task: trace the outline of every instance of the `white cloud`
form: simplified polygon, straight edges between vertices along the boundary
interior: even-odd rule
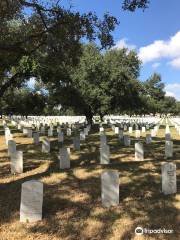
[[[176,98],[176,95],[172,92],[166,91],[166,96],[168,96]]]
[[[169,62],[169,64],[175,68],[180,69],[180,56],[179,58],[175,58],[175,59]]]
[[[161,64],[160,62],[154,62],[156,63],[152,64],[153,69],[154,68],[158,68]]]
[[[119,40],[115,45],[113,48],[121,49],[124,48],[129,48],[127,49],[132,50],[136,49],[136,45],[130,44],[128,43],[128,39],[126,38],[122,38],[124,39]]]
[[[174,83],[170,84],[166,84],[165,88],[166,94],[166,96],[171,96],[176,98],[176,99],[180,101],[180,83]]]
[[[157,40],[155,41],[151,44],[144,47],[141,47],[139,50],[139,57],[143,63],[145,63],[149,62],[163,58],[169,58],[174,60],[180,57],[180,31],[173,35],[175,36],[170,37],[170,39],[166,41],[162,40]]]

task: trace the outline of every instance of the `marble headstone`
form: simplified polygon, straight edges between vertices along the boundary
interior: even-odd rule
[[[67,136],[71,136],[71,128],[67,128]]]
[[[107,144],[107,138],[105,134],[101,134],[103,135],[100,135],[100,146],[103,146]]]
[[[80,139],[81,141],[85,141],[86,137],[85,133],[86,132],[82,131],[80,133]]]
[[[12,174],[19,173],[23,173],[23,152],[21,151],[18,151],[14,152],[13,155],[12,153],[10,157],[11,159],[11,172]]]
[[[49,153],[50,151],[50,142],[48,138],[44,138],[42,142],[42,152],[45,153]]]
[[[22,184],[21,195],[20,214],[20,222],[35,222],[41,220],[42,220],[42,215],[43,195],[43,183],[39,182],[41,181],[32,180],[30,181],[25,182]]]
[[[138,142],[136,143],[135,144],[135,160],[139,161],[140,160],[144,160],[144,153],[143,144],[139,142]]]
[[[103,172],[101,176],[101,193],[102,205],[105,207],[115,206],[119,204],[119,175],[118,171],[114,170],[109,170],[104,172]]]
[[[110,155],[110,150],[109,145],[102,145],[100,148],[100,163],[103,164],[109,164],[109,163],[110,159],[109,161]]]
[[[135,132],[136,138],[140,138],[141,136],[141,131],[140,130],[136,130]]]
[[[146,128],[144,127],[142,127],[142,133],[145,133],[146,132]]]
[[[74,149],[78,151],[80,150],[80,138],[81,137],[77,136],[73,138],[73,141]]]
[[[48,137],[52,137],[53,136],[53,132],[52,128],[49,128],[48,131]]]
[[[58,142],[61,142],[61,144],[64,140],[64,133],[62,132],[58,132]]]
[[[119,140],[122,140],[123,138],[123,130],[119,130]]]
[[[171,141],[166,141],[165,144],[165,156],[166,158],[170,158],[173,157],[173,142]]]
[[[28,129],[28,134],[26,135],[30,138],[32,138],[32,129]]]
[[[70,167],[70,159],[69,155],[70,149],[68,149],[65,147],[61,148],[60,149],[59,154],[60,168],[61,169],[71,168]]]
[[[165,135],[165,139],[166,141],[170,141],[171,140],[171,136],[170,133],[166,133]]]
[[[33,141],[35,145],[38,145],[39,143],[39,132],[34,132],[33,135]]]
[[[119,127],[115,127],[114,132],[115,130],[115,134],[119,134]]]
[[[150,144],[152,141],[151,134],[146,134],[146,144]]]
[[[129,129],[129,133],[132,133],[133,131],[133,129],[130,125]]]
[[[126,146],[130,146],[131,142],[130,137],[129,135],[124,135],[124,145]]]
[[[8,155],[10,156],[16,152],[16,142],[12,140],[9,140],[8,143]]]
[[[176,174],[176,165],[172,163],[164,163],[162,166],[161,171],[162,169],[162,191],[165,195],[169,194],[173,194],[177,192]]]

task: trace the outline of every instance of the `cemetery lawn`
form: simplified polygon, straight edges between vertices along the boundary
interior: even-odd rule
[[[107,133],[107,140],[110,146],[111,157],[109,166],[101,166],[99,163],[99,135],[95,126],[91,131],[90,134],[82,144],[80,152],[72,150],[72,144],[71,137],[66,137],[65,141],[65,145],[71,148],[71,169],[67,170],[59,170],[59,164],[57,156],[58,148],[57,137],[51,137],[51,153],[47,154],[41,153],[41,144],[35,146],[30,138],[24,137],[19,131],[12,128],[11,131],[17,144],[17,150],[22,150],[24,153],[24,173],[17,175],[11,175],[10,170],[10,161],[7,154],[7,148],[1,126],[0,129],[0,240],[30,240],[34,239],[39,240],[58,240],[62,239],[93,240],[106,240],[152,239],[179,239],[180,207],[180,198],[179,189],[177,195],[165,196],[161,193],[161,167],[162,163],[167,162],[164,158],[165,130],[165,126],[161,126],[156,137],[149,146],[144,143],[145,153],[145,161],[134,161],[134,145],[135,141],[134,134],[131,134],[132,140],[131,147],[124,147],[110,129],[106,129]],[[41,180],[44,184],[43,220],[37,223],[19,223],[19,215],[21,191],[21,183],[32,179]],[[101,173],[106,169],[114,169],[119,171],[120,177],[120,202],[117,207],[103,208],[101,202]],[[172,160],[176,165],[177,169],[177,184],[179,187],[180,167],[180,137],[174,127],[170,127],[171,132],[174,144],[174,156]],[[158,234],[144,235],[140,237],[134,234],[134,230],[138,225],[144,228],[155,229],[164,228],[173,230],[174,234]],[[145,133],[140,139],[145,142]]]

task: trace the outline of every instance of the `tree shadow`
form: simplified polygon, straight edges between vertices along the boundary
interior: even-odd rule
[[[124,147],[121,143],[113,144],[117,139],[115,136],[111,138],[112,163],[108,165],[99,165],[99,134],[93,133],[94,135],[88,136],[87,140],[82,143],[80,152],[71,150],[71,169],[65,170],[60,170],[57,156],[59,145],[57,147],[57,140],[52,140],[52,151],[48,154],[41,153],[41,145],[38,146],[25,144],[19,145],[17,149],[24,149],[25,173],[16,177],[10,179],[9,182],[0,182],[0,223],[3,224],[15,221],[19,221],[19,212],[21,188],[21,184],[25,181],[36,179],[44,182],[44,192],[43,215],[42,221],[34,224],[24,224],[27,235],[34,234],[33,237],[39,234],[43,237],[48,236],[64,239],[121,239],[125,240],[135,238],[134,231],[137,226],[147,227],[151,229],[164,228],[176,230],[171,239],[178,239],[178,218],[177,195],[165,196],[161,193],[161,165],[164,160],[158,157],[154,159],[142,161],[134,161],[128,160],[123,162],[122,157],[113,155],[122,151],[125,159],[134,154],[134,147]],[[120,174],[120,202],[118,206],[107,208],[102,207],[101,200],[101,172],[107,169],[112,169],[117,170]],[[163,148],[162,144],[156,141],[147,147],[147,153],[154,151],[161,152]],[[169,239],[168,235],[153,235],[154,239]],[[47,168],[39,169],[40,173],[32,170],[40,167],[43,162],[47,163]],[[70,138],[66,138],[64,145],[72,147],[72,142]],[[180,163],[178,153],[175,161],[178,170]],[[6,174],[6,164],[1,172]],[[177,172],[178,185],[179,183],[179,172]]]

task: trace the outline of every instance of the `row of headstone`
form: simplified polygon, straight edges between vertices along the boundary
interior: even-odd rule
[[[101,193],[102,205],[106,207],[115,206],[119,204],[119,174],[117,170],[110,170],[103,172],[101,176]],[[177,191],[176,170],[176,165],[172,163],[164,163],[161,168],[162,174],[162,192],[166,195],[171,194],[175,194]]]
[[[23,183],[22,186],[21,193],[20,216],[20,222],[34,222],[42,220],[43,194],[43,183],[39,181],[35,180],[31,180]],[[119,203],[119,174],[117,170],[105,170],[101,175],[101,197],[102,205],[105,207],[117,206]],[[164,163],[161,168],[162,172],[162,193],[166,195],[170,194],[174,194],[177,192],[176,173],[176,165],[172,163]],[[61,149],[61,154],[60,152],[61,157],[63,156],[68,160],[68,149]],[[60,164],[61,168],[68,168],[71,164],[67,161],[65,162],[61,161]]]

